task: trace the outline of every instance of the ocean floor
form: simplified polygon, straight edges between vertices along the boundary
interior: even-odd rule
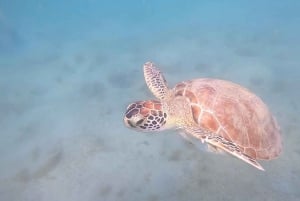
[[[293,201],[300,200],[300,148],[299,125],[300,73],[300,39],[289,38],[285,32],[278,31],[255,32],[246,34],[242,32],[219,33],[215,31],[207,31],[196,34],[187,34],[181,29],[170,28],[167,33],[155,38],[129,36],[118,41],[98,38],[96,32],[81,40],[73,41],[44,41],[38,44],[32,44],[30,51],[14,54],[0,56],[0,195],[0,201],[54,201],[58,200],[87,201],[132,201],[137,200],[154,201],[179,200],[198,201],[219,201],[223,200],[240,201]],[[284,147],[281,156],[276,160],[260,162],[267,171],[262,172],[228,155],[219,155],[205,151],[197,145],[187,142],[175,131],[166,131],[154,134],[137,132],[127,129],[123,123],[123,116],[128,104],[134,101],[154,98],[148,90],[143,78],[142,65],[147,61],[154,61],[162,69],[170,86],[174,86],[177,82],[199,77],[214,77],[233,81],[249,88],[262,98],[269,106],[281,126]]]
[[[243,41],[233,44],[227,44],[226,38],[218,41],[209,38],[199,39],[173,38],[159,43],[159,53],[156,46],[135,47],[141,51],[120,50],[114,54],[101,48],[94,50],[98,47],[91,41],[76,44],[77,49],[66,46],[62,50],[44,55],[24,55],[16,60],[5,60],[2,67],[0,84],[1,92],[0,107],[1,147],[0,196],[1,200],[126,200],[288,200],[296,200],[300,198],[298,189],[300,182],[298,173],[300,169],[299,126],[299,108],[297,104],[299,97],[299,77],[293,73],[300,61],[295,54],[288,53],[285,44],[280,43],[264,48],[272,51],[268,51],[256,46],[255,41],[248,46],[239,47]],[[262,97],[269,106],[280,123],[285,148],[279,159],[262,163],[267,172],[259,171],[236,159],[226,155],[218,155],[200,150],[195,146],[185,141],[174,131],[168,131],[157,134],[138,133],[128,129],[123,124],[122,117],[128,104],[133,101],[153,98],[143,81],[142,64],[149,60],[153,60],[160,65],[171,86],[179,81],[199,77],[214,77],[231,80],[248,87]]]

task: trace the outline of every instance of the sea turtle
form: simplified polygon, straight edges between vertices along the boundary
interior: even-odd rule
[[[205,78],[191,80],[178,83],[173,89],[169,89],[162,73],[153,62],[148,62],[144,64],[144,75],[146,83],[150,90],[158,100],[152,100],[138,101],[133,103],[128,106],[124,117],[124,122],[127,127],[142,131],[159,131],[168,128],[174,128],[182,130],[185,137],[197,139],[208,144],[208,147],[216,152],[226,152],[248,163],[261,170],[265,170],[257,161],[257,159],[266,160],[274,159],[280,154],[282,147],[280,129],[274,118],[267,107],[260,98],[245,88],[237,84],[224,80]]]

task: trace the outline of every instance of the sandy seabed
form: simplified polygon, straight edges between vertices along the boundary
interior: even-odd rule
[[[69,200],[75,201],[144,200],[150,201],[167,200],[177,201],[182,200],[197,201],[201,200],[262,201],[300,200],[299,185],[300,159],[299,114],[299,71],[300,59],[296,54],[300,49],[281,40],[279,36],[249,36],[245,37],[228,35],[214,38],[213,34],[201,37],[164,37],[159,40],[136,44],[120,49],[103,47],[101,41],[84,41],[72,44],[48,45],[47,52],[43,49],[1,60],[0,77],[0,128],[1,132],[0,151],[1,162],[0,171],[0,200],[44,201]],[[125,128],[122,121],[127,104],[136,100],[153,99],[143,80],[142,65],[149,60],[156,62],[164,72],[166,78],[171,86],[180,81],[198,77],[212,77],[230,80],[246,86],[260,96],[270,107],[281,127],[284,144],[283,153],[277,160],[262,162],[266,172],[259,171],[241,161],[226,155],[219,155],[199,150],[196,146],[185,141],[174,131],[167,131],[156,134],[139,133]]]

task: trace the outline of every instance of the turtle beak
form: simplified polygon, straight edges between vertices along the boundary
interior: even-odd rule
[[[125,117],[124,119],[124,123],[126,126],[130,128],[134,128],[135,127],[133,123],[128,119]]]

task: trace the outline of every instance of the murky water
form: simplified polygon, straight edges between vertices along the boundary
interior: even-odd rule
[[[33,1],[1,0],[0,5],[0,132],[0,201],[27,200],[73,200],[100,201],[117,200],[168,200],[251,201],[300,200],[300,157],[299,138],[300,58],[300,4],[297,0],[279,1],[182,1],[97,1],[93,0],[59,1]],[[200,142],[192,145],[174,131],[166,131],[154,134],[140,133],[127,129],[123,124],[123,116],[127,105],[135,100],[154,99],[144,82],[142,64],[150,60],[156,62],[163,71],[170,86],[174,86],[177,82],[199,77],[211,77],[230,80],[250,88],[267,103],[281,126],[284,149],[279,159],[261,162],[266,171],[262,172],[228,155],[219,155],[205,151]]]

